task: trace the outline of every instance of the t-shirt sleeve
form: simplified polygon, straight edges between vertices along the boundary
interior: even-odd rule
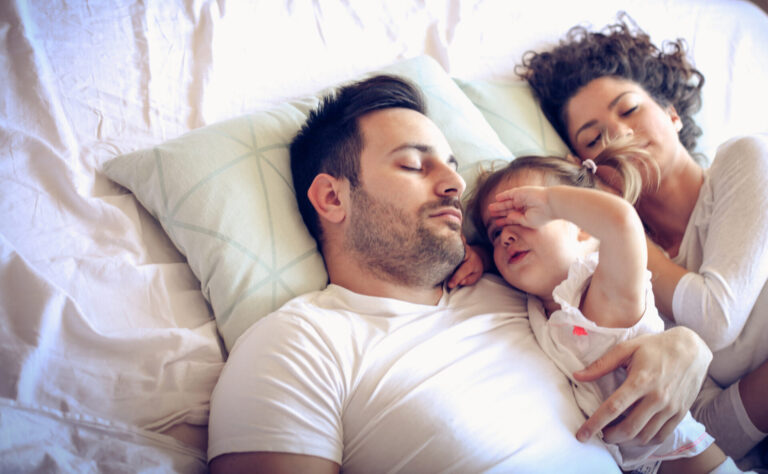
[[[225,453],[266,451],[313,455],[341,463],[343,445],[341,423],[341,380],[338,367],[322,338],[309,323],[289,314],[273,314],[259,321],[241,336],[232,350],[212,395],[209,428],[208,460]]]
[[[710,170],[712,185],[711,196],[703,196],[699,199],[709,199],[711,208],[708,222],[695,222],[699,233],[704,234],[702,263],[698,272],[689,273],[678,283],[673,296],[673,313],[677,322],[694,330],[716,351],[730,345],[739,335],[768,277],[768,157],[768,136],[754,136],[734,139],[721,146]]]

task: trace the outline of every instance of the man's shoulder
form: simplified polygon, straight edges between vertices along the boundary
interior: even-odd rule
[[[237,341],[254,337],[258,334],[266,332],[273,332],[284,328],[289,331],[293,331],[298,328],[307,327],[313,319],[318,317],[324,310],[319,302],[328,288],[320,290],[314,291],[297,296],[289,300],[277,309],[259,319],[246,329]]]
[[[474,286],[462,287],[465,288],[475,288],[477,293],[482,294],[487,294],[494,293],[513,298],[526,299],[525,293],[518,290],[511,286],[500,276],[494,273],[485,273],[479,281]]]
[[[512,287],[504,280],[499,276],[495,274],[486,274],[474,285],[459,288],[453,291],[451,295],[451,304],[455,305],[470,305],[477,306],[479,310],[483,310],[487,312],[510,311],[527,313],[527,298],[526,294]]]

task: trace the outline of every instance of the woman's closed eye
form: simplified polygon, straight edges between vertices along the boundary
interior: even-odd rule
[[[587,148],[591,148],[601,142],[602,136],[602,132],[600,133],[598,133],[596,137],[585,145]]]
[[[636,105],[631,107],[625,111],[621,113],[621,116],[626,117],[630,115],[637,110],[638,106]]]

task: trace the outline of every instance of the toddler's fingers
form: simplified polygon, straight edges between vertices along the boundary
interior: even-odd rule
[[[454,273],[449,280],[447,284],[450,289],[454,288],[461,284],[462,280],[466,277],[466,270],[464,265],[461,265]]]
[[[488,205],[488,209],[494,211],[503,211],[511,209],[518,209],[522,206],[517,205],[511,200],[506,200],[500,201],[493,202]]]

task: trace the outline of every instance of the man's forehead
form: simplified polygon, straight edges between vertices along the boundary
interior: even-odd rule
[[[390,108],[373,111],[360,117],[360,128],[364,144],[384,148],[388,153],[400,148],[429,148],[431,152],[442,153],[447,155],[451,154],[450,146],[442,132],[430,118],[416,111],[403,108]]]
[[[374,127],[378,128],[385,125],[389,128],[396,129],[405,123],[422,124],[423,127],[432,122],[426,115],[414,110],[405,108],[394,107],[375,110],[364,114],[359,119],[362,128],[370,128]]]

